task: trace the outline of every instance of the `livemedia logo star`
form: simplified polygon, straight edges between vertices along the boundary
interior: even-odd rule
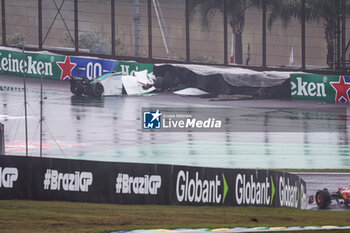
[[[156,112],[148,111],[144,111],[143,114],[143,128],[146,129],[160,129],[161,127],[161,117],[162,113],[158,111],[160,110],[158,108]]]

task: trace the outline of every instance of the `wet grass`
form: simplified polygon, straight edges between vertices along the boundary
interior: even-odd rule
[[[350,225],[350,217],[347,212],[306,210],[253,207],[222,207],[196,206],[172,206],[150,205],[125,205],[103,204],[80,203],[48,201],[26,201],[12,200],[10,201],[0,200],[0,232],[93,232],[98,233],[124,230],[143,229],[155,229],[164,228],[168,229],[183,228],[220,228],[268,226],[315,226],[334,225],[339,226]]]

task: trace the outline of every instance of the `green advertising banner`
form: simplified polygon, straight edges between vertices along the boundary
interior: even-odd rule
[[[103,74],[113,72],[114,70],[122,75],[130,75],[134,76],[134,72],[139,71],[147,70],[148,74],[153,72],[153,64],[146,64],[134,62],[128,62],[102,59],[87,57],[63,56],[45,52],[23,52],[17,49],[8,48],[4,47],[0,47],[0,73],[17,75],[21,75],[25,72],[27,77],[41,78],[40,70],[43,70],[43,78],[47,79],[68,80],[73,76],[82,76],[88,79],[95,78]]]
[[[40,70],[43,70],[42,78],[51,79],[60,79],[61,74],[62,70],[59,66],[60,63],[64,63],[66,56],[57,55],[46,53],[48,54],[43,53],[25,52],[24,54],[20,51],[14,50],[0,49],[0,73],[19,75],[23,74],[25,71],[26,76],[39,78],[41,77]]]
[[[134,62],[130,62],[118,61],[117,67],[116,68],[116,72],[121,74],[122,75],[129,75],[134,76],[134,72],[146,70],[149,72],[147,73],[153,73],[153,64],[138,63]]]
[[[290,74],[291,90],[291,95],[292,99],[315,100],[327,101],[331,102],[344,103],[349,103],[350,90],[350,77],[346,76],[328,75],[304,74]]]

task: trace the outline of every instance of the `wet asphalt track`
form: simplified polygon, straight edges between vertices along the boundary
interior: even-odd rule
[[[304,180],[307,184],[307,196],[314,195],[317,191],[318,190],[326,188],[331,192],[336,192],[340,187],[344,188],[349,187],[350,183],[350,173],[295,173]],[[333,201],[330,206],[328,210],[344,210],[349,211],[350,207],[342,206],[337,205],[335,201]],[[308,205],[308,209],[318,209],[315,203]]]
[[[327,112],[332,112],[338,105],[312,101],[260,100],[246,100],[208,99],[178,96],[171,93],[163,93],[153,96],[137,96],[107,97],[100,99],[72,96],[69,89],[69,83],[55,80],[44,80],[44,115],[45,119],[43,139],[44,157],[54,157],[108,161],[177,164],[182,165],[237,168],[259,168],[330,169],[350,169],[350,163],[349,132],[338,132],[333,129],[328,132],[308,132],[306,128],[303,132],[234,132],[188,133],[159,133],[142,132],[140,119],[142,107],[222,107],[229,108],[240,107],[291,108],[291,109],[321,107]],[[23,82],[21,78],[5,75],[0,75],[0,120],[5,126],[6,153],[10,155],[24,155]],[[40,82],[36,79],[27,79],[28,94],[28,119],[30,156],[39,156],[39,114]],[[327,188],[331,191],[336,191],[338,187],[347,187],[350,183],[350,174],[299,174],[308,184],[307,189],[308,195],[314,194],[318,189]],[[349,126],[348,116],[337,121],[335,125]],[[332,205],[331,209],[344,209]],[[305,123],[306,126],[312,122],[311,119]],[[308,208],[315,208],[314,204]]]

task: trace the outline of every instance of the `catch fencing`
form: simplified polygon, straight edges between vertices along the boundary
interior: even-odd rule
[[[218,1],[207,16],[203,18],[200,12],[204,4],[195,7],[195,0],[136,0],[132,1],[120,0],[87,0],[83,1],[73,0],[23,0],[11,1],[1,0],[1,19],[2,45],[19,47],[23,45],[28,49],[53,51],[67,55],[92,55],[115,60],[133,60],[144,63],[171,62],[248,66],[257,69],[300,69],[317,70],[327,68],[327,72],[347,72],[349,52],[349,25],[346,10],[349,6],[350,0],[326,1],[330,8],[326,10],[328,18],[334,19],[331,26],[321,14],[317,21],[307,18],[310,3],[303,0],[299,2],[300,9],[295,12],[298,17],[291,17],[286,26],[280,17],[274,21],[270,20],[275,12],[269,1],[246,1],[226,0]],[[236,25],[235,11],[241,7],[241,25]]]

